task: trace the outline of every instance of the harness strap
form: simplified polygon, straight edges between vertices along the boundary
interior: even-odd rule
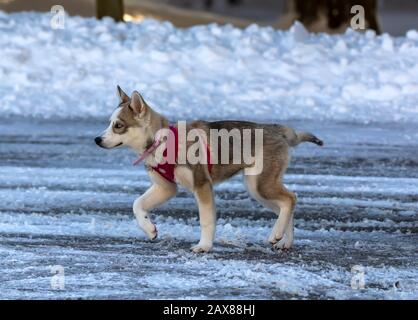
[[[176,183],[175,180],[174,171],[178,154],[178,129],[174,126],[170,124],[169,128],[173,134],[168,136],[167,143],[169,147],[164,150],[163,156],[167,157],[169,151],[172,152],[172,146],[174,145],[174,161],[168,161],[162,164],[158,164],[155,166],[150,167],[157,172],[163,177],[167,180],[172,183]],[[136,160],[133,163],[134,166],[139,164],[157,148],[161,144],[161,139],[158,137],[150,147],[144,151],[144,153]],[[212,168],[212,164],[209,146],[208,143],[206,146],[208,170],[210,174]],[[174,141],[172,140],[174,137]]]
[[[174,168],[175,170],[175,161],[177,160],[178,152],[178,129],[174,126],[170,125],[169,128],[173,134],[168,136],[167,144],[169,147],[164,150],[163,156],[166,157],[168,156],[168,151],[170,147],[174,145],[174,157],[173,162],[168,161],[162,164],[157,164],[157,166],[153,166],[152,169],[159,173],[159,174],[167,180],[172,183],[175,183]],[[171,140],[174,138],[174,141]]]

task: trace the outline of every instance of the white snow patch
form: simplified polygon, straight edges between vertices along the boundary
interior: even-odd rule
[[[340,120],[366,123],[371,121],[378,122],[399,121],[418,122],[418,31],[410,30],[405,37],[394,38],[386,34],[379,36],[369,32],[365,34],[348,31],[342,35],[311,34],[298,22],[288,31],[279,31],[254,25],[242,30],[229,26],[208,25],[179,30],[168,23],[146,20],[140,24],[115,23],[108,19],[100,20],[68,16],[65,30],[53,30],[50,26],[51,14],[29,13],[6,14],[0,11],[0,77],[7,80],[0,82],[0,117],[16,116],[50,118],[105,118],[117,104],[115,88],[118,83],[128,92],[139,90],[154,108],[173,119],[208,118],[234,118],[277,121],[291,119]]]

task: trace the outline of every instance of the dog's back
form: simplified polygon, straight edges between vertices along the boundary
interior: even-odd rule
[[[267,138],[278,138],[283,137],[291,147],[295,147],[302,142],[310,142],[318,145],[323,147],[323,141],[319,139],[314,135],[310,133],[306,132],[297,132],[293,129],[289,127],[278,124],[261,124],[253,122],[243,121],[223,121],[207,122],[199,121],[195,123],[204,124],[205,122],[208,129],[222,130],[223,129],[229,132],[236,129],[240,131],[242,136],[244,129],[250,130],[261,129],[266,132],[266,135],[272,134],[272,136]]]
[[[254,165],[254,163],[246,161],[245,155],[249,155],[256,159],[256,155],[261,153],[263,171],[270,170],[272,165],[278,167],[273,171],[279,171],[281,177],[286,169],[289,159],[289,147],[294,147],[303,142],[310,142],[322,146],[323,142],[312,134],[304,132],[297,132],[289,127],[277,124],[266,124],[244,121],[216,121],[212,122],[200,121],[196,121],[191,123],[188,129],[200,129],[204,131],[206,135],[210,139],[209,148],[215,159],[211,174],[213,182],[219,182],[229,178],[237,173]],[[262,138],[257,140],[257,136]]]

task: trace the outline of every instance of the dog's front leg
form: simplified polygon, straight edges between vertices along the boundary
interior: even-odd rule
[[[176,184],[168,184],[164,186],[154,183],[143,195],[136,199],[133,205],[133,211],[139,226],[151,240],[154,240],[158,235],[156,226],[152,222],[147,212],[167,201],[175,195],[177,191]]]
[[[210,183],[206,183],[201,187],[195,188],[195,196],[197,200],[198,204],[200,224],[201,230],[201,235],[200,240],[198,244],[192,247],[193,252],[208,252],[212,247],[215,234],[216,222],[216,215],[215,206],[212,187]]]

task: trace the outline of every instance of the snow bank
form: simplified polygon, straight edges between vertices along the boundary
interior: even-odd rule
[[[279,121],[290,119],[305,119],[368,122],[418,121],[418,37],[416,31],[409,31],[405,37],[393,38],[386,34],[377,37],[372,31],[363,35],[349,30],[343,35],[310,34],[298,23],[286,32],[253,25],[243,30],[228,26],[208,25],[179,30],[170,24],[147,20],[140,24],[117,24],[109,20],[100,21],[76,17],[67,18],[65,30],[53,30],[50,26],[51,15],[34,13],[6,14],[0,11],[0,117],[19,116],[49,118],[107,118],[117,103],[115,87],[117,83],[128,91],[139,90],[153,107],[172,119],[209,118],[234,118]]]

